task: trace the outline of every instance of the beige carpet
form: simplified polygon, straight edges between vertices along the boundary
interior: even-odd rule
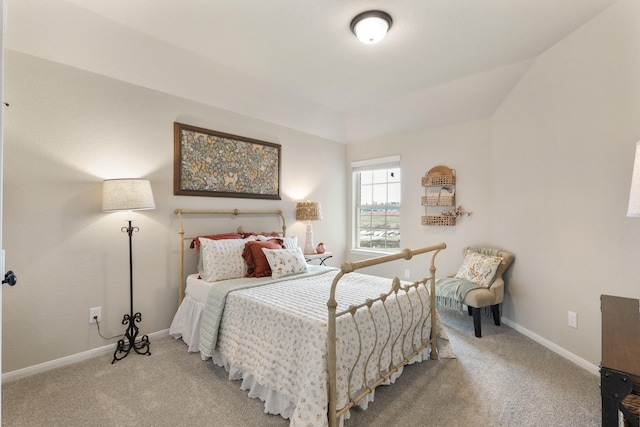
[[[490,319],[483,318],[483,338],[474,338],[471,317],[451,310],[440,310],[458,359],[430,361],[408,367],[395,385],[378,389],[375,400],[366,411],[355,410],[345,426],[523,426],[600,426],[599,378],[566,360],[506,326],[495,327]],[[201,360],[199,354],[188,354],[182,341],[165,338],[151,341],[152,356],[131,355],[114,365],[110,364],[112,356],[103,356],[2,385],[2,426],[288,426],[288,421],[278,416],[264,414],[261,401],[247,398],[238,381],[229,381],[224,370]]]

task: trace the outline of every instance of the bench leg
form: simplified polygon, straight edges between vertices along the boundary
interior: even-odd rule
[[[499,304],[496,304],[491,306],[491,309],[495,325],[500,326],[500,319]]]
[[[481,338],[481,309],[473,307],[473,308],[469,307],[472,313],[474,326],[475,336],[479,338]]]

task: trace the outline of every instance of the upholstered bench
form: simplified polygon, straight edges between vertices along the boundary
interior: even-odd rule
[[[475,336],[481,338],[481,309],[491,310],[495,324],[500,326],[500,305],[503,301],[505,285],[503,275],[512,263],[515,257],[512,253],[499,249],[467,247],[464,250],[465,258],[457,274],[446,278],[440,278],[436,280],[436,300],[438,305],[461,309],[463,304],[467,306],[469,315],[473,316]]]

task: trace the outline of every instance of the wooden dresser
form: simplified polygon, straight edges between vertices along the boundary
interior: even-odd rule
[[[600,369],[601,378],[602,422],[602,427],[616,427],[620,426],[619,412],[624,419],[624,425],[639,427],[638,409],[640,405],[640,301],[636,299],[605,295],[601,295],[602,333],[602,359]]]

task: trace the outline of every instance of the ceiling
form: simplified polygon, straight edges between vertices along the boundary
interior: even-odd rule
[[[339,142],[348,142],[490,117],[538,56],[617,0],[190,0],[5,0],[7,7],[6,48],[39,57],[324,137]],[[364,45],[350,32],[349,23],[357,13],[374,9],[384,10],[394,18],[388,36],[378,45]]]

